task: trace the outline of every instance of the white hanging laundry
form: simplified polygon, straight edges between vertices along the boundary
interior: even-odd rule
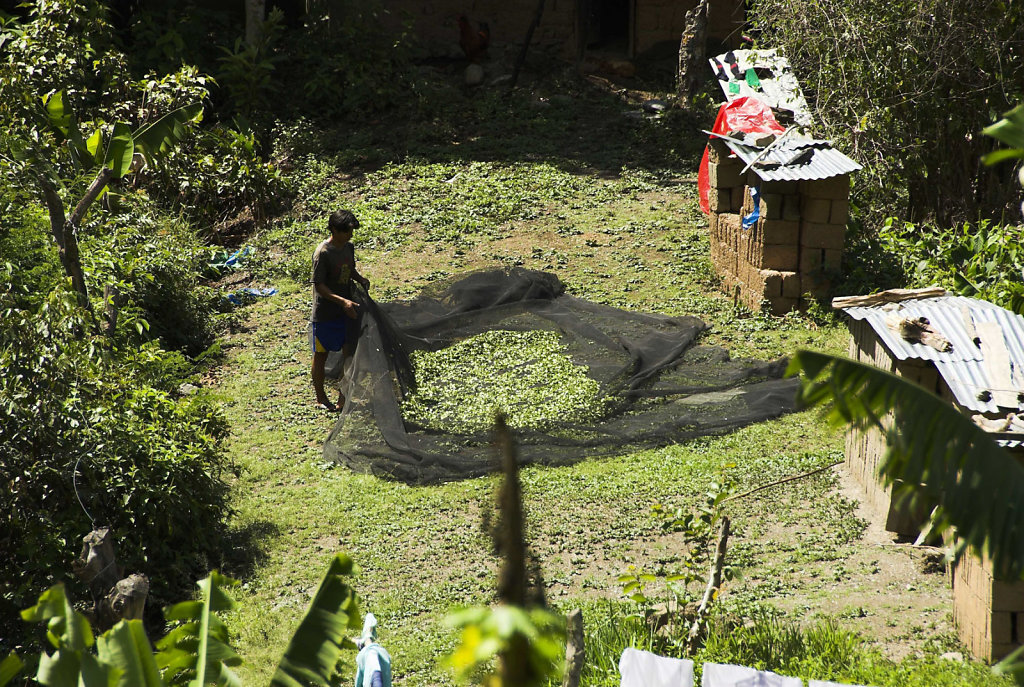
[[[809,680],[808,687],[866,687],[861,685],[856,685],[845,683],[840,683],[829,681]]]
[[[619,669],[621,676],[620,687],[694,687],[694,665],[692,660],[665,657],[649,652],[627,647],[620,658]]]
[[[702,682],[702,687],[803,687],[803,681],[799,678],[782,676],[769,671],[761,671],[748,667],[721,664],[705,663],[703,667]]]

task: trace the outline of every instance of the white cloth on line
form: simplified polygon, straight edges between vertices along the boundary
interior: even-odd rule
[[[702,687],[803,687],[803,682],[800,678],[783,676],[769,671],[759,671],[753,668],[740,666],[710,663],[705,663],[703,667],[702,680]]]
[[[633,648],[626,648],[620,658],[619,669],[621,676],[620,687],[694,687],[694,665],[692,660],[666,657]]]

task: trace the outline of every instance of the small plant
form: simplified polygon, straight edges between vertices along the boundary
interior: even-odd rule
[[[661,504],[655,504],[652,511],[661,521],[662,531],[682,533],[684,537],[684,547],[680,561],[672,572],[645,573],[632,564],[626,573],[617,578],[623,585],[623,593],[637,605],[640,616],[650,620],[658,611],[659,598],[651,589],[657,585],[663,585],[665,604],[663,620],[669,624],[668,636],[675,637],[679,634],[672,629],[680,614],[693,609],[706,585],[718,529],[723,515],[723,504],[735,491],[737,482],[726,473],[736,465],[728,464],[721,468],[719,481],[709,484],[702,501],[694,510],[687,511],[682,508],[669,511]],[[722,570],[723,580],[733,579],[735,571],[727,564]]]
[[[1024,312],[1024,284],[1021,273],[1024,262],[1024,226],[1001,225],[982,220],[973,225],[966,222],[948,229],[929,224],[915,224],[888,218],[879,236],[885,249],[900,259],[904,271],[914,286],[939,285],[965,296],[983,299],[1020,313]]]
[[[176,626],[152,647],[141,620],[123,620],[96,639],[88,620],[73,608],[62,585],[57,585],[40,595],[38,603],[20,614],[24,621],[46,623],[48,641],[56,651],[40,654],[36,681],[48,687],[76,687],[80,685],[109,685],[163,687],[212,684],[235,687],[241,683],[231,669],[243,662],[230,646],[229,631],[217,614],[235,608],[235,602],[227,592],[236,582],[215,572],[197,583],[200,598],[165,608],[165,618]],[[350,637],[360,626],[358,598],[344,579],[354,571],[351,559],[341,554],[335,555],[306,613],[283,656],[271,681],[271,687],[338,684],[346,653],[357,648]],[[0,687],[9,683],[24,667],[22,659],[12,653],[0,663]]]

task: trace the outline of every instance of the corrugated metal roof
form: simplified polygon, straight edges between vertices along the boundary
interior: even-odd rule
[[[805,180],[823,179],[853,172],[862,169],[861,165],[832,147],[830,141],[807,138],[787,138],[758,159],[764,151],[763,147],[748,144],[726,137],[721,137],[727,146],[746,164],[754,163],[751,169],[764,181]],[[794,158],[800,161],[793,163]]]
[[[957,296],[936,297],[868,307],[851,307],[843,310],[853,319],[866,321],[897,360],[918,359],[933,362],[961,406],[977,412],[998,414],[1004,412],[993,398],[984,402],[977,397],[983,391],[1016,390],[1012,379],[989,379],[981,349],[974,342],[965,318],[965,312],[974,323],[996,322],[1000,325],[1012,369],[1024,374],[1024,318],[988,302]],[[933,328],[952,343],[951,351],[942,352],[924,344],[908,342],[890,329],[885,320],[894,312],[909,318],[926,317]],[[1020,409],[1020,404],[1015,407],[1005,406],[1001,408]]]

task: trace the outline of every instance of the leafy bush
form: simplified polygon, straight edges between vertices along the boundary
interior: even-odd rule
[[[21,612],[23,620],[47,624],[47,640],[56,651],[26,658],[39,667],[35,680],[50,687],[75,687],[82,684],[172,686],[213,684],[234,687],[241,684],[231,668],[243,662],[230,646],[228,628],[218,614],[229,612],[237,606],[227,590],[238,582],[214,572],[197,583],[198,599],[179,603],[165,609],[166,619],[175,624],[169,633],[152,646],[141,619],[122,620],[97,639],[87,618],[74,609],[62,584],[55,585],[39,596],[37,604]],[[350,636],[359,626],[359,599],[345,579],[354,573],[354,564],[348,556],[335,554],[307,611],[280,661],[270,684],[275,687],[305,684],[339,684],[341,674],[348,670],[348,652],[357,648]],[[26,669],[26,662],[13,652],[0,660],[0,687]]]
[[[914,224],[889,218],[879,235],[881,244],[887,252],[896,258],[911,286],[939,285],[962,295],[986,300],[1019,313],[1024,313],[1024,227],[994,224],[985,219],[973,225],[965,222],[950,229],[941,229],[930,223]]]
[[[64,2],[41,2],[29,3],[28,17],[23,21],[13,20],[0,24],[0,43],[5,57],[0,63],[0,117],[6,123],[23,123],[30,117],[39,96],[60,90],[65,93],[73,109],[80,112],[95,108],[101,109],[126,100],[130,82],[122,54],[115,49],[106,6],[95,0],[71,0]]]
[[[226,435],[226,424],[215,407],[200,396],[179,399],[144,382],[161,363],[164,353],[151,346],[122,353],[107,351],[108,341],[97,338],[71,293],[62,288],[40,297],[11,290],[11,267],[0,273],[0,368],[6,372],[0,378],[0,469],[8,493],[0,505],[0,543],[6,555],[0,561],[0,619],[11,619],[16,609],[68,572],[82,537],[96,524],[110,525],[120,538],[119,556],[128,569],[148,572],[154,579],[154,594],[161,599],[180,579],[190,579],[210,566],[208,558],[216,554],[221,522],[227,512],[221,439]],[[5,626],[0,635],[14,637]]]
[[[825,135],[867,167],[857,175],[854,196],[869,222],[877,226],[887,214],[914,221],[931,218],[943,225],[980,216],[998,217],[1010,198],[1010,179],[983,166],[979,159],[995,145],[978,132],[1024,95],[1024,6],[999,0],[822,0],[798,4],[783,0],[762,0],[752,5],[752,18],[760,32],[759,44],[784,49],[824,129]]]
[[[274,163],[263,160],[256,134],[251,129],[216,125],[199,131],[194,139],[167,156],[151,174],[146,184],[151,194],[170,210],[180,212],[184,218],[205,230],[248,209],[257,221],[262,220],[287,194],[287,184]]]
[[[119,293],[118,340],[129,347],[155,338],[164,349],[180,351],[191,357],[198,356],[214,342],[217,330],[217,314],[214,309],[215,296],[210,289],[198,283],[210,251],[200,245],[194,234],[180,224],[147,211],[144,204],[135,202],[128,212],[102,217],[82,240],[84,269],[97,284],[116,286]]]

